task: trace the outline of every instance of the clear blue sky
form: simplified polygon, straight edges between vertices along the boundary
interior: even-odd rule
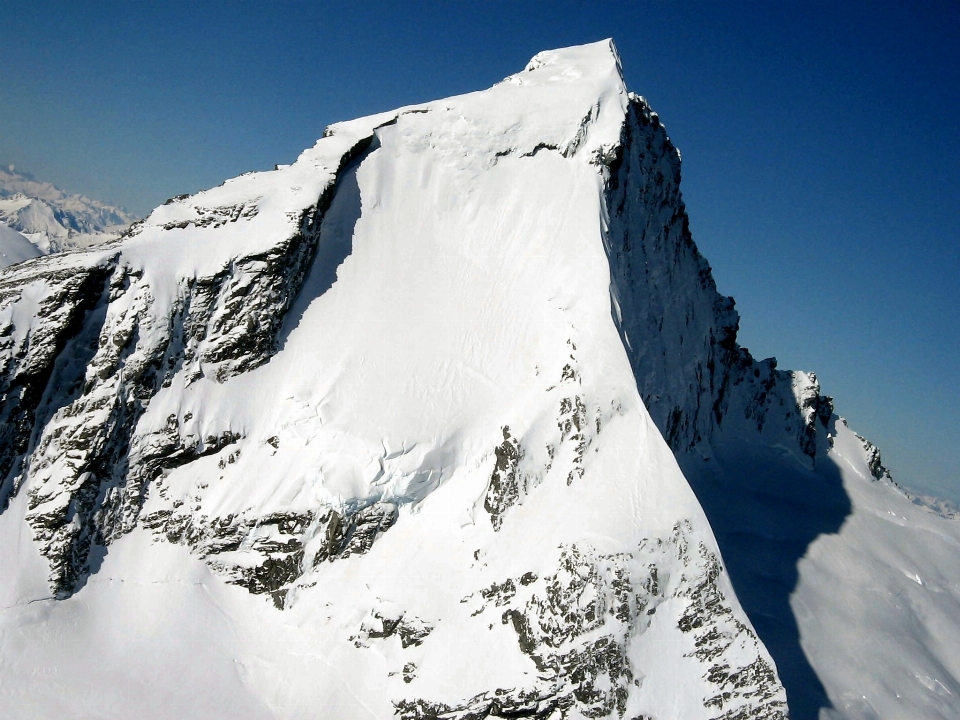
[[[857,2],[423,2],[419,3],[221,2],[127,2],[30,2],[5,6],[0,30],[0,158],[64,188],[120,204],[141,215],[170,196],[209,187],[244,171],[290,162],[334,121],[486,87],[522,67],[539,50],[613,37],[619,46],[629,87],[648,98],[684,155],[683,188],[696,241],[712,264],[721,291],[736,297],[742,316],[740,340],[758,356],[777,355],[781,367],[814,370],[854,428],[877,443],[899,482],[960,501],[960,122],[960,4]]]

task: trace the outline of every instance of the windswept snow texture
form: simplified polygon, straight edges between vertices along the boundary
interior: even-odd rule
[[[0,277],[0,334],[4,356],[0,582],[0,703],[13,716],[328,718],[783,718],[787,708],[774,665],[739,605],[703,512],[643,403],[611,310],[605,188],[632,107],[611,42],[539,54],[527,68],[489,90],[337,125],[291,166],[240,177],[199,195],[172,199],[107,247],[45,258],[11,268]]]
[[[17,172],[13,166],[0,166],[0,222],[21,233],[44,254],[77,248],[82,248],[116,239],[134,218],[121,209],[75,194],[67,194],[49,183],[36,180],[32,176]]]

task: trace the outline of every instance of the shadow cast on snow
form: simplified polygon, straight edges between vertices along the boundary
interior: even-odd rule
[[[313,302],[329,291],[336,281],[339,267],[352,254],[354,229],[361,216],[362,208],[361,194],[357,176],[358,167],[380,146],[375,136],[370,145],[354,159],[348,163],[338,175],[330,205],[322,218],[316,254],[304,283],[285,318],[278,339],[278,346],[282,351],[292,332],[300,325],[304,314]]]
[[[830,458],[819,458],[814,469],[806,468],[785,452],[744,443],[717,448],[714,460],[704,461],[694,453],[678,456],[678,461],[707,515],[740,602],[774,660],[786,691],[792,720],[817,720],[820,709],[833,707],[820,680],[801,647],[797,620],[789,599],[798,584],[798,564],[817,537],[837,532],[851,511],[851,502],[843,486],[839,469]]]

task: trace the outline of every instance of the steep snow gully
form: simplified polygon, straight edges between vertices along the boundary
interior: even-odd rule
[[[10,717],[361,718],[785,718],[917,718],[948,718],[960,714],[960,572],[954,567],[960,525],[912,503],[891,481],[874,447],[847,428],[811,373],[782,371],[737,345],[738,315],[693,243],[680,190],[680,156],[644,99],[627,92],[612,41],[538,54],[525,70],[484,91],[331,126],[294,164],[235,178],[212,190],[172,199],[108,245],[18,262],[0,273],[0,702]]]

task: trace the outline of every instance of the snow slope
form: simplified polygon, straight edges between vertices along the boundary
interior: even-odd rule
[[[16,263],[39,256],[43,254],[27,238],[0,222],[0,268],[4,268]]]
[[[641,98],[627,94],[612,42],[536,55],[526,69],[488,90],[333,126],[292,165],[236,178],[212,190],[168,202],[114,243],[9,268],[0,278],[0,349],[4,354],[0,502],[0,578],[0,703],[14,717],[296,717],[783,718],[786,705],[775,667],[738,603],[707,520],[643,402],[611,297],[628,304],[637,288],[611,271],[609,186],[651,116]]]
[[[875,478],[870,469],[864,442],[835,416],[830,418],[817,463],[803,463],[780,450],[743,441],[717,441],[715,455],[708,461],[691,455],[681,456],[681,464],[710,518],[739,595],[776,662],[788,692],[792,718],[951,718],[958,713],[960,585],[956,562],[960,538],[960,524],[914,504],[887,477]]]
[[[86,247],[114,239],[135,219],[123,210],[76,194],[67,194],[49,183],[38,181],[31,176],[16,171],[13,166],[0,166],[0,221],[21,233],[44,254],[69,249]]]

